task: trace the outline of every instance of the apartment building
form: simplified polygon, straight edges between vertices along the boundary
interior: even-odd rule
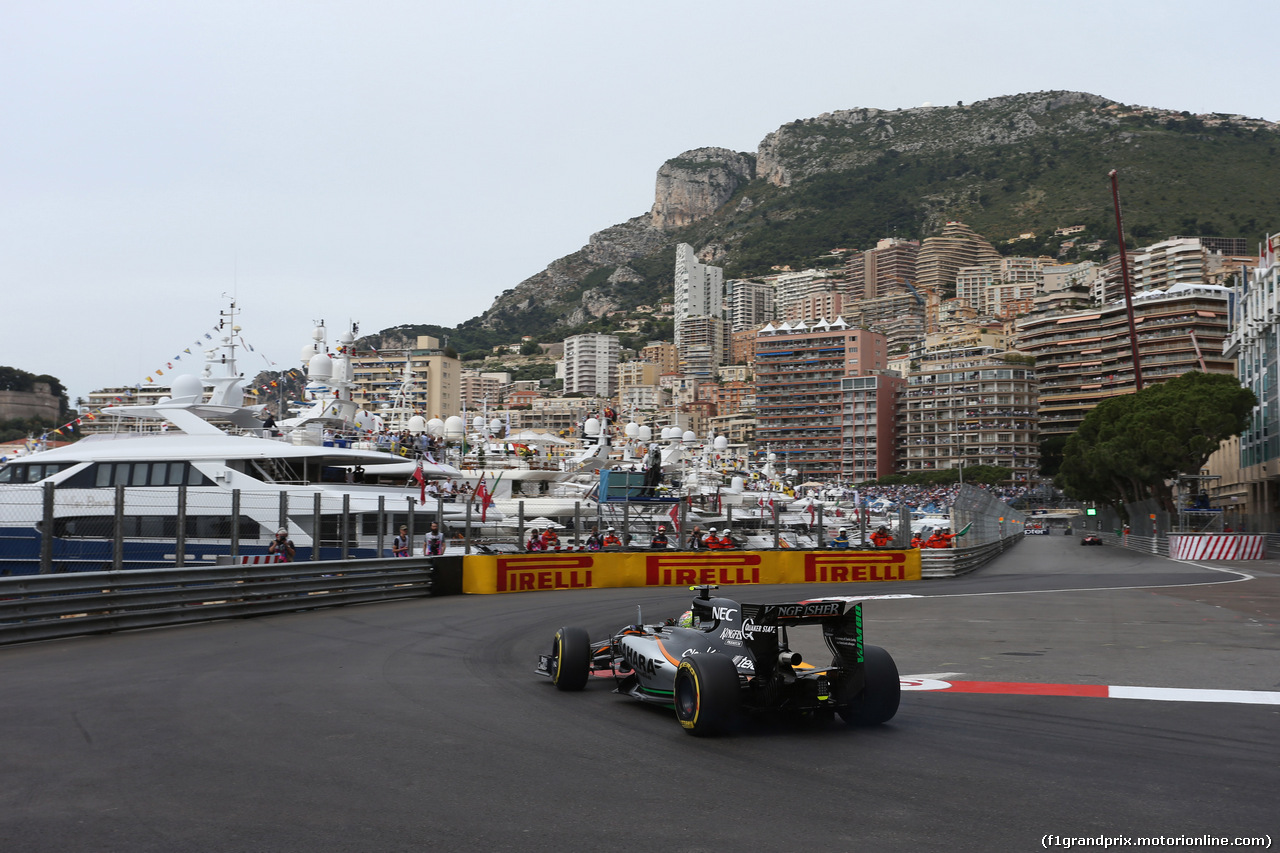
[[[948,298],[955,293],[957,274],[961,268],[988,265],[999,265],[1002,256],[991,244],[962,222],[951,221],[945,225],[941,234],[924,240],[917,257],[917,289],[934,295],[939,299]],[[937,331],[939,318],[932,313],[932,305],[928,305],[926,319],[926,331]]]
[[[659,366],[659,374],[678,373],[679,359],[677,347],[672,343],[658,341],[651,342],[640,350],[640,356],[641,360],[653,363]]]
[[[899,470],[907,473],[945,469],[960,469],[979,465],[1004,467],[1013,470],[1012,483],[1031,483],[1039,467],[1039,439],[1036,371],[1020,353],[1002,352],[988,345],[934,350],[922,354],[914,362],[900,397],[898,438]]]
[[[616,378],[620,357],[620,342],[617,336],[593,333],[573,336],[564,340],[564,389],[566,393],[578,393],[603,397],[612,397],[616,390]]]
[[[483,372],[472,370],[462,370],[460,376],[459,389],[461,405],[471,412],[487,405],[492,407],[503,402],[505,392],[511,381],[511,374],[506,372]]]
[[[353,400],[363,407],[377,413],[394,411],[420,414],[427,418],[444,418],[461,413],[461,362],[455,357],[446,355],[438,339],[432,336],[417,336],[415,348],[409,349],[384,349],[377,352],[357,352],[352,354]]]
[[[682,243],[677,246],[674,281],[675,309],[675,344],[678,350],[681,371],[704,376],[713,375],[716,367],[723,363],[725,343],[724,314],[724,282],[722,268],[699,263],[691,245]]]
[[[730,331],[736,333],[745,330],[754,330],[775,319],[775,288],[773,284],[742,280],[731,280],[726,283],[725,292],[726,312]]]
[[[873,299],[896,292],[904,281],[915,283],[917,275],[917,261],[920,248],[920,242],[895,238],[887,238],[879,241],[874,248],[861,252],[852,252],[846,260],[844,276],[844,289],[849,301]]]
[[[797,304],[806,297],[820,292],[838,290],[843,284],[843,273],[834,271],[810,269],[805,271],[781,274],[776,279],[776,288],[775,303],[778,316],[785,317],[792,312]]]
[[[841,381],[847,377],[876,376],[883,380],[887,394],[895,379],[887,375],[887,341],[883,335],[860,329],[851,329],[842,321],[836,324],[766,326],[757,336],[755,374],[757,423],[756,444],[778,454],[788,468],[800,470],[805,478],[835,479],[852,476],[853,435],[846,451],[845,437],[845,390]],[[876,407],[875,416],[892,419],[892,408]],[[876,441],[877,452],[889,450]],[[870,424],[863,423],[863,439]]]
[[[846,304],[845,296],[839,291],[831,289],[814,292],[788,303],[782,319],[793,324],[799,321],[812,322],[822,319],[834,320],[843,314]]]
[[[1031,311],[1037,294],[1043,292],[1045,259],[1007,257],[997,263],[959,268],[956,277],[956,298],[964,300],[981,316],[1006,318],[1020,316]]]
[[[1015,348],[1035,357],[1040,391],[1040,429],[1043,436],[1072,434],[1090,410],[1105,399],[1132,393],[1136,386],[1125,303],[1121,300],[1093,310],[1069,314],[1033,314],[1016,322]],[[1139,293],[1132,299],[1144,385],[1165,381],[1192,370],[1235,375],[1235,362],[1222,353],[1228,334],[1228,288],[1214,285],[1181,285],[1163,291],[1155,290]]]

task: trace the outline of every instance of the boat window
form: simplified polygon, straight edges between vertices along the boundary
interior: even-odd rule
[[[55,520],[54,536],[66,538],[95,538],[110,539],[114,537],[114,520],[112,516],[61,517]],[[122,520],[122,535],[128,538],[151,538],[173,541],[176,537],[176,518],[172,516],[158,516],[125,516]],[[228,539],[231,531],[231,520],[223,516],[194,516],[186,518],[187,538]],[[255,541],[261,539],[261,526],[250,517],[242,515],[239,519],[239,537],[241,541]]]
[[[154,463],[140,462],[99,463],[71,477],[61,485],[78,488],[102,488],[120,485],[132,487],[153,486],[179,486],[184,484],[192,486],[212,486],[210,479],[186,462],[160,462]],[[54,467],[46,464],[46,470]],[[49,470],[46,475],[54,472]]]
[[[36,483],[69,467],[72,463],[61,463],[31,464],[11,464],[0,468],[0,482],[9,483]]]

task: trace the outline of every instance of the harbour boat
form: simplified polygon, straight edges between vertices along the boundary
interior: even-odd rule
[[[120,430],[88,436],[72,444],[19,457],[0,467],[0,575],[205,565],[230,559],[267,559],[268,543],[282,527],[294,545],[294,560],[389,556],[392,539],[404,527],[415,537],[424,536],[431,522],[461,518],[467,507],[426,496],[427,482],[460,476],[457,468],[417,459],[409,475],[381,476],[379,470],[406,461],[367,443],[329,440],[330,433],[359,434],[361,412],[351,398],[349,349],[354,333],[343,332],[337,352],[329,352],[323,325],[317,329],[308,366],[307,404],[273,427],[263,420],[263,406],[245,404],[245,379],[236,366],[237,310],[234,302],[221,316],[218,345],[207,351],[203,375],[174,378],[170,396],[152,405],[107,407],[102,415],[119,419]],[[501,511],[492,511],[489,520],[500,520]]]

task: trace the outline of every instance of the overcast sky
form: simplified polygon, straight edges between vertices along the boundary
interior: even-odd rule
[[[711,145],[748,152],[781,123],[837,109],[945,104],[1048,89],[1087,91],[1125,103],[1280,120],[1275,53],[1251,35],[1265,6],[1256,2],[930,2],[599,2],[272,2],[0,0],[0,264],[5,306],[0,363],[59,377],[76,397],[102,386],[137,383],[215,324],[223,293],[239,295],[245,338],[282,367],[293,367],[316,319],[336,328],[356,319],[365,333],[404,323],[456,324],[485,310],[496,295],[585,244],[591,233],[649,210],[658,166],[686,150]],[[251,372],[268,365],[261,357],[243,364]]]

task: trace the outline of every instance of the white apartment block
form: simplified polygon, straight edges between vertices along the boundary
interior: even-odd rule
[[[726,285],[726,310],[731,331],[735,332],[758,328],[775,319],[775,290],[774,285],[744,280],[729,280]]]
[[[576,392],[601,397],[611,397],[615,393],[617,368],[620,358],[620,342],[616,336],[600,334],[584,334],[567,338],[564,343],[564,388],[566,393]]]
[[[675,305],[675,343],[679,353],[680,370],[709,376],[724,360],[724,282],[723,269],[698,262],[692,246],[682,243],[677,246],[674,283]]]

